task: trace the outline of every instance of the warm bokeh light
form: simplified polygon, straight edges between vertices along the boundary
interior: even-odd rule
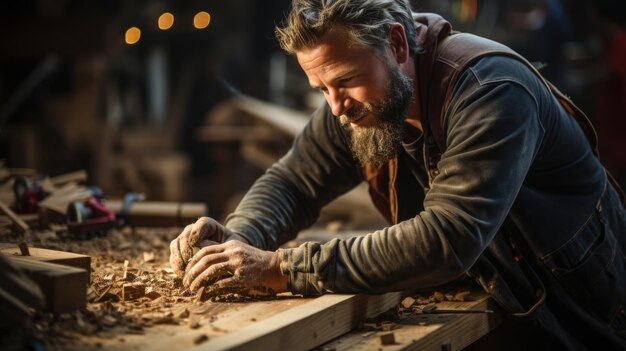
[[[173,26],[174,22],[174,17],[171,13],[167,12],[166,12],[162,14],[161,14],[158,19],[158,25],[159,29],[163,30],[167,30],[171,28]]]
[[[126,31],[125,36],[125,42],[130,45],[137,43],[140,39],[141,35],[141,31],[139,28],[135,27],[131,27]]]
[[[197,29],[203,29],[207,27],[210,23],[211,17],[209,13],[202,11],[200,12],[199,12],[195,15],[193,20],[194,26]]]
[[[477,13],[477,0],[461,0],[460,17],[463,22],[471,22],[475,21]]]

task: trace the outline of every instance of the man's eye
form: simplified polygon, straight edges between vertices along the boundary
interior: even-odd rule
[[[350,82],[353,78],[354,77],[350,77],[342,79],[341,78],[340,83],[343,84]]]

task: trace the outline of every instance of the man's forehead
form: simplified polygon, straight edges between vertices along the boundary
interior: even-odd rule
[[[322,64],[326,64],[343,61],[348,62],[356,60],[363,54],[374,53],[369,49],[355,44],[346,29],[339,27],[328,32],[313,46],[299,50],[296,54],[299,63],[305,71],[316,67]]]

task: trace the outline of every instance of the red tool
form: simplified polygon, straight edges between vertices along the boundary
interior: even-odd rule
[[[40,180],[37,179],[31,180],[25,177],[20,176],[15,178],[13,188],[15,196],[15,208],[18,213],[38,213],[38,203],[50,194],[44,190]]]
[[[95,196],[93,196],[83,201],[75,201],[69,204],[67,212],[68,224],[68,231],[74,235],[86,238],[95,235],[105,235],[107,230],[120,225],[114,212],[106,207],[103,200]]]

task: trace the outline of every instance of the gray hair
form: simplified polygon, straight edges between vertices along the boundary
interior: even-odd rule
[[[385,56],[389,30],[392,24],[397,23],[402,25],[407,37],[410,55],[414,56],[420,51],[410,5],[408,0],[293,0],[291,10],[283,27],[276,27],[275,31],[281,47],[290,54],[294,54],[300,50],[314,46],[318,43],[322,36],[337,26],[345,28],[354,44],[361,45],[372,49],[380,56]]]

